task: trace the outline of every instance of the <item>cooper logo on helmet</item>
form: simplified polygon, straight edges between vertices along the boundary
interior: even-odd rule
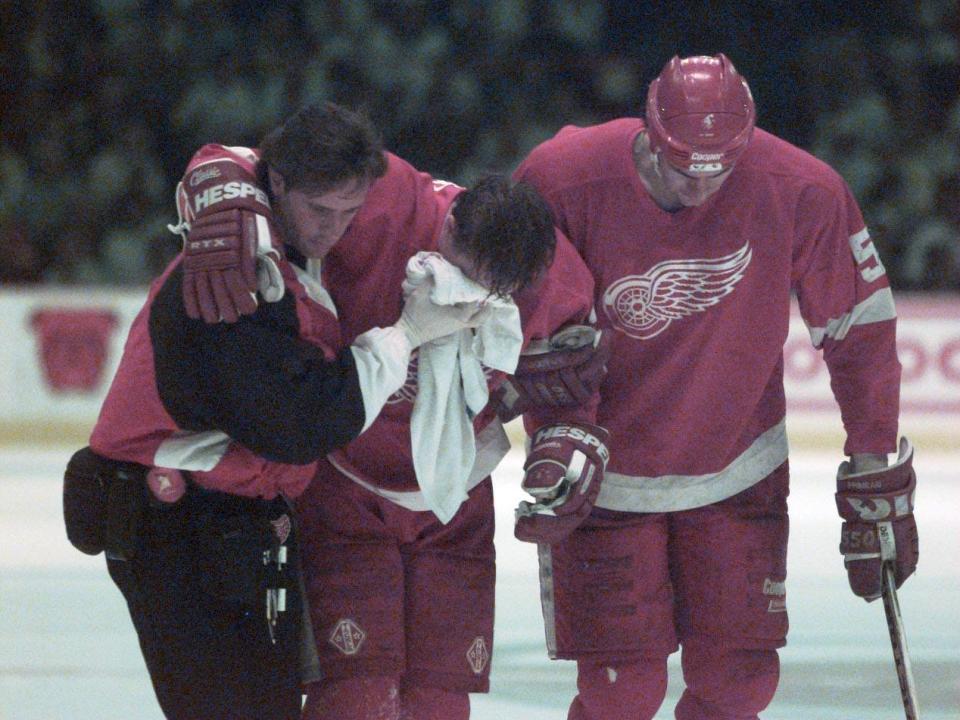
[[[755,123],[755,107],[748,85],[725,55],[719,54],[716,58],[707,56],[684,58],[674,57],[659,76],[650,85],[647,97],[646,123],[651,149],[662,154],[672,166],[696,173],[717,172],[732,166],[748,145]]]

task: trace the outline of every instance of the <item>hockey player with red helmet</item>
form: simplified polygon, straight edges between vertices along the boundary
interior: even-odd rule
[[[823,351],[847,436],[835,500],[844,521],[840,544],[853,593],[870,600],[879,596],[882,564],[893,563],[898,586],[914,571],[918,555],[913,500],[912,447],[902,438],[897,461],[887,467],[887,454],[897,451],[900,369],[895,346],[896,314],[885,271],[849,188],[827,164],[755,126],[755,105],[748,86],[725,55],[673,58],[649,87],[645,119],[625,118],[590,127],[566,127],[532,151],[515,175],[539,188],[596,278],[595,306],[603,329],[614,337],[609,372],[602,388],[597,422],[610,430],[609,463],[597,502],[587,521],[561,542],[540,545],[544,612],[550,656],[578,661],[578,693],[570,706],[569,720],[652,719],[666,694],[668,656],[681,647],[685,690],[675,710],[678,720],[755,718],[773,699],[779,676],[778,654],[787,634],[786,574],[788,470],[782,347],[787,336],[791,293],[796,293],[813,345]]]

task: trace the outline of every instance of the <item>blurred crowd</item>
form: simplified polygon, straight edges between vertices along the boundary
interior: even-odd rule
[[[752,84],[761,125],[830,162],[852,186],[896,289],[960,291],[960,18],[956,0],[889,0],[865,15],[860,5],[769,0],[723,12],[717,2],[639,3],[634,0],[447,0],[372,0],[262,2],[249,0],[53,0],[37,4],[0,3],[2,146],[0,150],[0,283],[144,284],[180,249],[166,225],[176,220],[172,197],[179,174],[195,148],[208,141],[255,145],[265,131],[306,101],[325,99],[365,108],[382,130],[388,147],[434,175],[465,183],[486,171],[509,172],[529,149],[565,124],[587,124],[641,112],[647,83],[673,54],[726,52]]]

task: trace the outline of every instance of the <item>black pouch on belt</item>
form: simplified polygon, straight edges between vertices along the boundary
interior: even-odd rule
[[[68,538],[75,547],[86,554],[95,555],[105,551],[113,558],[123,560],[135,557],[140,528],[148,502],[145,480],[147,468],[138,464],[115,461],[98,455],[86,446],[72,456],[64,473],[63,496],[64,519]]]
[[[262,603],[268,564],[275,541],[266,513],[267,503],[261,500],[244,498],[211,491],[197,491],[195,495],[195,541],[199,553],[197,567],[206,591],[222,600],[248,607],[257,607]]]

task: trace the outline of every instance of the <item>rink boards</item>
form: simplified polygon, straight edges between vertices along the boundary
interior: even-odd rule
[[[101,288],[0,289],[0,397],[0,445],[18,442],[85,441],[120,358],[126,334],[145,297],[144,289],[118,291]],[[960,296],[898,295],[898,351],[903,367],[901,402],[904,431],[929,447],[956,448],[960,434]],[[835,448],[840,430],[838,415],[830,390],[828,374],[818,351],[813,349],[805,327],[794,304],[784,355],[784,372],[791,438],[795,445]]]

